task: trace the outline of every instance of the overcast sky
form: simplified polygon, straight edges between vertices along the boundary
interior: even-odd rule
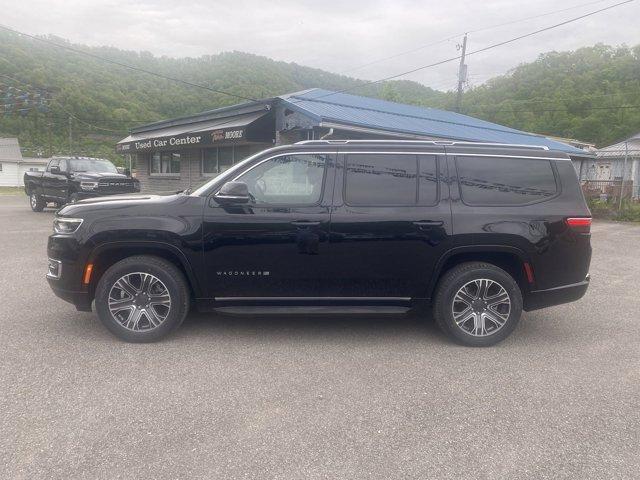
[[[378,79],[457,55],[456,47],[465,31],[470,31],[468,51],[474,50],[617,3],[613,0],[527,0],[398,0],[392,1],[370,0],[266,0],[187,1],[173,0],[0,0],[1,24],[32,34],[54,34],[74,42],[92,45],[108,45],[130,50],[146,50],[158,55],[179,56],[196,56],[234,50],[248,52],[367,79]],[[636,1],[562,27],[468,58],[470,84],[479,84],[522,63],[534,60],[540,53],[552,50],[568,50],[597,43],[640,45],[640,0]],[[456,82],[457,63],[427,69],[404,77],[443,90],[453,88]],[[362,68],[357,67],[379,59],[441,41],[452,36],[456,38]],[[482,31],[476,30],[568,8],[568,10]]]

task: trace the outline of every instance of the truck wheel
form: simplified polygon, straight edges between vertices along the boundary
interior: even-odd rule
[[[68,198],[68,199],[67,203],[72,204],[73,204],[77,203],[79,199],[79,195],[76,193],[71,193]]]
[[[32,211],[37,212],[41,212],[44,208],[46,204],[46,203],[43,198],[35,193],[31,193],[30,196],[30,204]]]
[[[130,342],[151,342],[159,340],[181,324],[189,311],[190,301],[189,288],[182,272],[170,262],[154,256],[133,256],[120,261],[110,267],[101,278],[96,289],[95,299],[98,316],[107,329],[121,339]]]
[[[436,292],[434,306],[434,317],[440,328],[458,342],[467,346],[482,347],[496,344],[510,335],[517,325],[522,313],[522,294],[516,281],[504,270],[494,265],[482,262],[470,262],[458,265],[447,272],[440,281]]]

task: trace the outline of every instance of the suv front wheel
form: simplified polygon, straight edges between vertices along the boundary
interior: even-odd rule
[[[130,342],[149,342],[156,341],[168,334],[182,323],[188,312],[190,304],[189,288],[183,274],[176,266],[164,259],[152,256],[133,256],[120,261],[108,268],[98,283],[95,296],[96,309],[101,322],[117,337]]]
[[[517,283],[509,273],[494,265],[482,262],[468,262],[456,266],[444,274],[437,288],[434,305],[434,316],[437,323],[442,330],[461,344],[480,347],[493,345],[506,338],[516,327],[522,312],[522,294]]]

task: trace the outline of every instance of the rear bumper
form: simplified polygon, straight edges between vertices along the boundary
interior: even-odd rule
[[[530,292],[525,296],[523,308],[525,311],[529,311],[571,302],[578,300],[583,297],[587,290],[591,277],[587,274],[584,281],[573,284],[561,286],[544,290],[538,290]]]

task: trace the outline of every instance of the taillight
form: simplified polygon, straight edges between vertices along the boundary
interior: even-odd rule
[[[592,224],[592,218],[588,217],[574,217],[572,218],[566,218],[566,222],[568,226],[577,231],[584,233],[590,232],[591,222]]]

